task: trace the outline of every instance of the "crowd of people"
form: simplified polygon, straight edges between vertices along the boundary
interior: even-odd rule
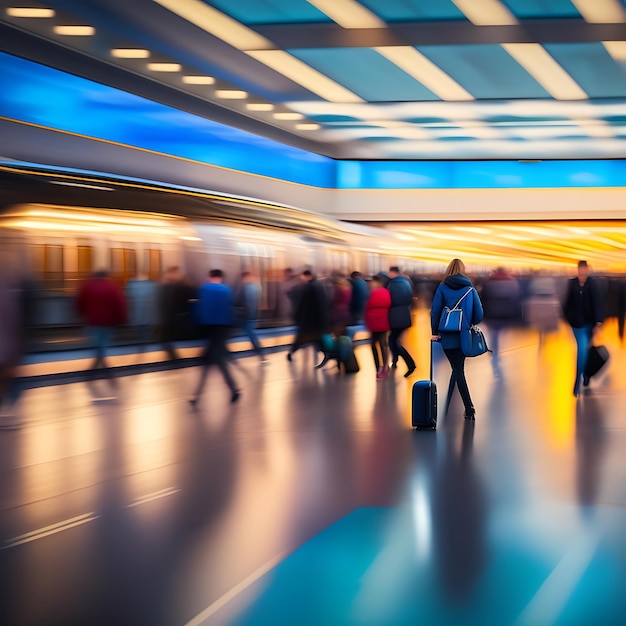
[[[235,326],[250,339],[254,353],[264,365],[268,359],[257,334],[262,294],[260,280],[249,271],[242,272],[233,288],[226,284],[224,273],[218,269],[211,270],[204,285],[198,289],[189,285],[179,267],[170,267],[159,284],[140,274],[128,282],[125,290],[104,271],[96,272],[80,286],[76,298],[76,309],[87,330],[96,355],[89,371],[90,380],[106,377],[114,389],[116,382],[105,359],[116,328],[126,324],[131,328],[140,347],[150,341],[159,341],[171,360],[178,360],[177,341],[191,337],[190,328],[205,341],[201,374],[191,403],[195,408],[201,396],[210,366],[218,367],[230,390],[232,403],[240,399],[241,391],[230,371],[227,342]],[[475,412],[464,371],[465,355],[462,350],[459,333],[485,319],[488,325],[494,375],[500,376],[500,334],[502,329],[524,318],[543,333],[556,328],[560,317],[564,317],[572,328],[578,351],[573,392],[577,397],[589,381],[585,368],[589,347],[604,319],[604,296],[598,282],[590,276],[587,262],[579,262],[577,277],[568,282],[563,297],[558,298],[554,278],[538,276],[525,283],[500,267],[473,286],[460,259],[454,259],[425,299],[431,302],[432,339],[440,342],[451,368],[446,407],[457,388],[464,403],[466,419],[474,419]],[[279,316],[283,322],[295,324],[297,330],[286,357],[291,362],[295,353],[310,344],[324,354],[326,337],[352,337],[356,326],[364,325],[369,332],[377,380],[385,380],[401,360],[407,365],[403,376],[409,378],[415,371],[417,365],[403,342],[403,333],[412,326],[412,310],[420,284],[393,265],[388,272],[381,272],[367,280],[358,270],[347,276],[335,272],[330,278],[318,279],[310,268],[299,274],[288,268],[279,289]],[[9,332],[0,352],[0,394],[6,411],[18,398],[12,376],[21,354],[20,332]],[[4,319],[19,322],[19,288],[6,277],[2,284]],[[458,332],[441,329],[440,323],[443,310],[461,310],[463,323]],[[621,315],[620,334],[625,326]]]

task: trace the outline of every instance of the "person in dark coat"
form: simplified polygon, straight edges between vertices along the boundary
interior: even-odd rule
[[[163,284],[159,287],[158,302],[161,326],[161,340],[164,348],[171,360],[175,360],[179,357],[173,345],[174,341],[188,338],[190,326],[190,302],[196,298],[196,292],[190,285],[186,283],[180,270],[176,265],[166,271]]]
[[[315,344],[318,350],[321,351],[321,335],[329,330],[329,304],[325,288],[314,276],[310,270],[306,270],[301,274],[302,286],[299,290],[294,316],[297,327],[296,337],[286,357],[291,362],[293,353],[302,347],[309,344]]]
[[[456,385],[464,403],[465,410],[464,417],[471,420],[475,420],[475,409],[472,402],[464,371],[465,356],[461,349],[461,332],[469,330],[470,326],[481,322],[483,318],[483,307],[477,292],[471,281],[465,274],[465,264],[459,259],[453,259],[448,266],[444,278],[435,291],[431,311],[431,327],[433,340],[440,340],[445,354],[451,366],[452,371],[448,389],[446,404],[446,414]],[[439,328],[444,306],[453,309],[458,302],[462,312],[463,325],[461,330],[457,332],[443,332]]]
[[[400,338],[406,329],[410,328],[412,324],[411,311],[413,292],[412,285],[409,278],[401,274],[399,268],[394,266],[390,268],[387,287],[391,298],[391,305],[389,311],[389,323],[391,331],[389,337],[389,345],[392,356],[392,367],[396,367],[398,358],[402,357],[408,368],[404,376],[409,377],[416,369],[415,363],[411,355],[400,343]]]
[[[102,374],[114,382],[110,370],[107,366],[105,357],[112,340],[114,328],[127,322],[127,310],[125,297],[119,285],[110,278],[107,271],[102,270],[97,272],[90,278],[82,284],[77,295],[76,304],[77,311],[87,326],[92,341],[95,346],[96,352],[95,359],[90,369],[93,379],[99,370],[102,370]]]
[[[371,333],[371,344],[374,361],[377,372],[376,378],[379,380],[388,378],[388,362],[387,335],[390,329],[389,322],[389,311],[391,304],[391,297],[389,292],[383,285],[379,277],[374,277],[371,282],[372,292],[366,304],[364,316],[364,322],[366,327]]]
[[[563,305],[563,312],[566,319],[572,328],[577,345],[576,375],[573,392],[576,397],[580,394],[580,384],[583,377],[589,350],[592,340],[604,321],[603,301],[599,286],[595,279],[589,275],[590,271],[586,261],[578,261],[577,276],[569,281],[566,296]],[[590,380],[584,376],[583,385],[588,386]]]
[[[214,269],[209,272],[208,281],[201,287],[198,293],[197,312],[197,320],[203,329],[207,342],[202,357],[202,371],[195,394],[189,402],[195,408],[202,393],[211,364],[216,365],[220,370],[227,385],[231,392],[231,403],[237,402],[241,394],[229,370],[228,363],[229,353],[227,345],[229,334],[234,322],[233,296],[232,291],[224,282],[224,273],[218,269]]]
[[[357,271],[351,273],[352,290],[350,306],[350,311],[353,324],[361,324],[363,321],[366,304],[370,296],[369,288],[367,283],[363,278],[361,273]]]
[[[351,300],[352,296],[352,285],[346,278],[337,277],[332,280],[332,293],[330,311],[330,322],[331,332],[337,337],[347,334],[347,327],[351,324],[352,318],[350,311]]]
[[[499,340],[502,329],[510,325],[520,317],[521,309],[520,305],[521,301],[520,288],[517,280],[507,272],[503,267],[496,269],[484,284],[481,296],[484,309],[485,318],[489,326],[493,368],[496,375],[500,374],[499,359]]]

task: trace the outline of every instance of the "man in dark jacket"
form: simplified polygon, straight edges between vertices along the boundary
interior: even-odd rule
[[[171,360],[176,360],[178,356],[172,342],[189,338],[189,332],[191,327],[190,318],[190,301],[196,298],[196,291],[185,281],[178,266],[169,267],[165,274],[164,281],[159,290],[159,308],[161,327],[161,338],[163,346]]]
[[[190,403],[195,408],[204,387],[210,366],[215,365],[219,368],[231,392],[231,403],[236,402],[240,396],[240,392],[230,373],[228,365],[229,352],[227,346],[228,336],[234,321],[233,304],[233,297],[231,289],[223,283],[224,275],[220,269],[214,269],[209,272],[208,281],[199,289],[197,307],[197,318],[204,331],[207,342],[202,358],[203,365],[201,375],[196,392]]]
[[[287,360],[291,361],[294,352],[305,345],[313,343],[321,351],[321,335],[328,330],[329,320],[329,307],[328,298],[324,286],[318,282],[310,270],[306,270],[301,274],[302,286],[299,291],[294,316],[297,327],[297,334],[287,356]]]
[[[127,322],[127,310],[124,295],[119,285],[109,278],[107,271],[102,270],[97,272],[90,278],[82,284],[77,295],[76,306],[78,313],[88,327],[91,338],[96,350],[96,356],[91,368],[92,378],[96,377],[98,370],[102,369],[102,373],[113,381],[105,360],[106,352],[111,343],[114,328]]]
[[[494,372],[496,376],[500,374],[499,359],[499,340],[502,329],[511,324],[520,317],[520,290],[518,281],[503,268],[499,267],[492,274],[483,286],[482,299],[485,317],[490,330],[490,341],[492,353],[492,361]]]
[[[389,272],[390,281],[387,285],[391,298],[391,306],[389,310],[389,324],[391,329],[389,337],[389,345],[392,355],[392,366],[396,368],[398,359],[402,357],[408,368],[404,376],[409,377],[416,369],[415,362],[407,350],[400,344],[399,339],[403,332],[412,325],[411,311],[413,292],[412,285],[409,278],[401,274],[398,267],[392,266]]]
[[[580,394],[580,383],[583,376],[592,339],[602,325],[604,318],[602,295],[595,279],[589,276],[589,267],[586,261],[579,261],[578,266],[577,277],[569,280],[567,294],[563,306],[564,316],[572,328],[577,344],[577,356],[576,375],[573,392],[576,397]],[[589,385],[589,379],[585,377],[583,381],[584,386]]]
[[[351,273],[352,290],[350,306],[350,311],[353,324],[361,324],[363,321],[366,304],[369,298],[370,292],[367,282],[363,278],[361,273],[357,271]]]

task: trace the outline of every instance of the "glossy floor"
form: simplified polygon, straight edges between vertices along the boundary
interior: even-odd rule
[[[218,372],[212,373],[199,409],[193,413],[186,402],[199,374],[196,368],[121,377],[116,401],[95,401],[84,382],[25,391],[20,408],[26,422],[20,430],[0,432],[0,574],[0,623],[20,625],[103,624],[167,625],[202,624],[447,624],[621,624],[626,613],[626,352],[619,347],[616,328],[607,323],[602,340],[612,353],[608,369],[577,402],[572,396],[574,345],[567,327],[541,342],[534,331],[509,330],[502,339],[501,376],[495,379],[488,355],[468,362],[468,377],[477,410],[476,424],[464,421],[458,397],[436,433],[409,430],[409,385],[427,374],[429,333],[423,315],[406,341],[419,362],[416,377],[405,381],[403,365],[389,381],[376,382],[368,347],[357,348],[362,372],[347,378],[330,366],[316,372],[309,351],[298,352],[291,366],[279,352],[263,368],[254,357],[236,360],[232,366],[244,394],[234,406]],[[437,350],[435,376],[443,396],[450,368]]]

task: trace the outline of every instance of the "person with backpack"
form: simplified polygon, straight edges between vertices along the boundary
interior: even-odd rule
[[[455,387],[459,390],[465,409],[464,418],[470,420],[475,420],[475,411],[465,376],[464,366],[466,357],[461,348],[461,333],[469,330],[471,326],[480,323],[483,318],[483,307],[477,292],[471,281],[465,274],[465,264],[459,259],[453,259],[448,266],[444,278],[435,291],[431,311],[432,340],[439,340],[452,369],[447,395],[446,408],[447,413]],[[454,319],[454,330],[450,325],[447,318]]]
[[[392,356],[392,368],[397,366],[398,358],[402,357],[408,368],[404,376],[408,378],[412,375],[416,368],[415,362],[410,354],[400,342],[401,335],[412,325],[411,310],[413,294],[412,284],[409,278],[401,273],[397,266],[392,266],[389,272],[389,281],[386,287],[390,293],[391,303],[389,311],[389,323],[391,331],[389,337],[389,346]]]

